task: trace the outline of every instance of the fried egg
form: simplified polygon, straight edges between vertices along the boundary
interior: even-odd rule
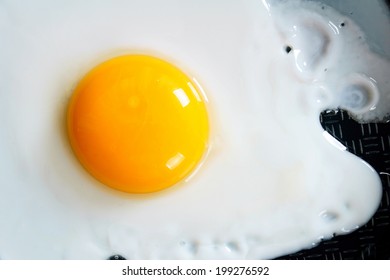
[[[58,1],[39,0],[27,2],[3,0],[0,4],[0,62],[0,152],[2,156],[0,163],[0,259],[104,259],[116,252],[128,259],[257,259],[272,258],[313,246],[323,239],[350,232],[367,222],[377,209],[381,196],[381,183],[377,174],[368,164],[350,153],[321,128],[318,115],[326,108],[345,108],[361,121],[384,119],[390,111],[388,75],[390,67],[389,59],[372,51],[364,40],[364,34],[354,22],[329,7],[305,1],[221,1],[170,0]]]

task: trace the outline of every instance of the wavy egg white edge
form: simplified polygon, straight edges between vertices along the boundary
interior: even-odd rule
[[[370,120],[380,118],[389,112],[388,59],[373,53],[364,42],[362,31],[350,20],[327,6],[324,12],[318,4],[296,1],[291,4],[252,0],[241,3],[232,1],[186,2],[175,0],[163,1],[116,1],[103,3],[35,1],[31,4],[4,0],[0,5],[0,30],[4,42],[0,49],[0,59],[6,67],[0,67],[0,149],[3,159],[0,163],[0,222],[0,259],[104,259],[116,252],[129,259],[216,259],[271,258],[312,246],[325,238],[352,231],[369,220],[377,208],[381,194],[381,184],[375,171],[360,159],[330,144],[317,119],[321,110],[331,107],[343,107],[355,112],[355,117]],[[84,171],[71,152],[65,133],[64,116],[68,100],[76,83],[91,67],[108,58],[125,53],[140,53],[154,55],[171,62],[195,78],[209,99],[212,148],[202,167],[188,182],[157,194],[136,196],[118,194],[99,184]],[[348,89],[357,83],[364,92]],[[343,29],[338,23],[347,19],[349,24]],[[292,46],[292,52],[285,54],[286,45]],[[309,38],[317,38],[314,44]]]

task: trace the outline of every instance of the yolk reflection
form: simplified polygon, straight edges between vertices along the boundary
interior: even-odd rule
[[[190,174],[202,159],[207,147],[209,128],[207,112],[204,100],[198,88],[191,79],[173,65],[154,57],[141,55],[129,55],[114,58],[103,63],[92,70],[82,79],[72,96],[68,111],[68,132],[71,145],[77,157],[84,167],[97,179],[108,186],[129,193],[146,193],[158,191],[174,185]]]

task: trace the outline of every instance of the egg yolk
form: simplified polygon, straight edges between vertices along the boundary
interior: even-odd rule
[[[69,105],[67,119],[70,144],[80,162],[95,178],[111,188],[130,193],[147,193],[162,190],[179,182],[189,175],[200,163],[207,148],[209,129],[208,117],[204,98],[196,84],[180,70],[167,62],[150,56],[140,55],[128,55],[114,58],[99,65],[88,73],[80,82],[74,92]]]

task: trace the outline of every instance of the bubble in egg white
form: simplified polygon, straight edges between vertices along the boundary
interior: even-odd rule
[[[379,94],[375,82],[364,76],[355,74],[351,77],[345,79],[346,81],[341,89],[339,94],[340,98],[340,107],[348,110],[356,114],[363,113],[367,111],[375,109],[376,103],[377,105],[379,98]]]
[[[384,117],[389,111],[388,77],[389,61],[373,52],[358,38],[362,36],[360,29],[331,8],[322,9],[319,4],[297,1],[187,1],[171,0],[123,1],[68,1],[61,6],[53,1],[38,0],[33,2],[3,1],[0,5],[0,60],[4,62],[0,68],[0,153],[4,159],[0,163],[0,220],[4,226],[0,232],[0,256],[5,259],[105,259],[117,253],[128,259],[216,259],[271,258],[313,246],[322,239],[349,232],[368,221],[377,208],[381,194],[381,184],[378,176],[371,167],[339,146],[331,144],[317,119],[322,109],[344,107],[354,112],[357,118],[367,121]],[[160,193],[148,195],[128,195],[112,191],[99,183],[82,169],[69,147],[64,127],[64,114],[73,89],[82,76],[99,62],[126,53],[139,53],[157,56],[174,64],[190,75],[203,88],[208,99],[211,133],[209,153],[201,168],[189,180]],[[343,21],[347,22],[341,33],[339,24]]]
[[[351,85],[343,89],[342,95],[343,95],[342,99],[343,99],[342,105],[344,108],[349,109],[353,111],[359,111],[365,108],[370,105],[371,101],[369,89],[366,88],[360,85]]]

